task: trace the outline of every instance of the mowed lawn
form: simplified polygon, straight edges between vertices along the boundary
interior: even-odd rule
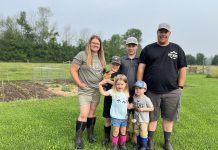
[[[59,150],[70,150],[74,149],[74,145],[73,141],[75,133],[75,122],[79,113],[79,107],[77,97],[66,97],[68,98],[60,97],[56,98],[41,100],[36,100],[20,101],[4,103],[0,103],[0,150],[48,150],[52,149]],[[182,108],[180,121],[175,124],[174,131],[172,137],[172,142],[175,150],[217,150],[218,144],[217,140],[218,136],[218,79],[212,78],[205,78],[205,75],[188,75],[185,89],[183,90],[182,103]],[[94,150],[103,149],[101,146],[101,142],[103,135],[102,100],[97,111],[97,124],[95,130],[98,142],[94,145],[88,144],[86,138],[86,131],[84,136],[85,142],[85,150],[93,149]],[[155,145],[156,150],[162,150],[163,139],[161,125],[160,121],[155,137],[156,144]],[[129,143],[127,147],[131,150],[132,148]]]

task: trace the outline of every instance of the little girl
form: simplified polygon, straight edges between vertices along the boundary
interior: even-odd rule
[[[119,145],[121,150],[125,150],[127,149],[125,145],[126,141],[126,136],[127,116],[127,109],[129,104],[128,103],[129,92],[128,91],[127,77],[125,75],[119,74],[121,75],[117,75],[114,79],[114,83],[113,88],[107,91],[104,90],[102,85],[106,84],[107,82],[107,80],[103,80],[99,83],[99,87],[100,93],[104,96],[111,96],[112,98],[112,103],[110,111],[111,119],[113,128],[112,143],[112,150],[117,150],[118,148],[118,138],[119,140]],[[120,136],[119,134],[120,131]]]

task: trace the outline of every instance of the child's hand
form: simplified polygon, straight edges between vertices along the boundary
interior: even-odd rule
[[[113,86],[114,82],[110,79],[103,79],[107,82],[106,83],[112,84]]]
[[[105,72],[103,76],[104,79],[110,79],[113,72],[111,71],[105,71]]]
[[[134,108],[134,104],[133,103],[129,103],[128,105],[128,109],[133,109]]]
[[[105,85],[106,83],[105,79],[103,80],[98,84],[101,86]]]
[[[87,88],[85,87],[89,87],[84,83],[80,83],[78,86],[82,89]]]
[[[145,110],[145,108],[137,108],[137,111],[140,112],[144,112]]]

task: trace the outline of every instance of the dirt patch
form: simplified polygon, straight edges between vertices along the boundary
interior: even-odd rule
[[[48,85],[49,89],[48,87],[48,91],[56,94],[62,96],[67,96],[65,97],[69,96],[73,96],[77,95],[77,87],[74,85],[65,84],[61,85],[63,84],[59,85],[61,84],[55,86],[55,87],[52,85]]]
[[[54,84],[57,86],[53,87],[50,85],[53,85],[48,83],[46,84],[38,82],[28,81],[5,81],[0,84],[0,101],[12,101],[22,99],[22,100],[35,98],[39,99],[51,97],[60,96],[73,96],[77,94],[77,91],[76,86],[75,86],[71,83],[67,82],[69,83],[64,82],[64,84],[60,82],[61,83],[57,82]],[[65,89],[67,88],[63,88],[67,86],[70,86],[70,88]]]

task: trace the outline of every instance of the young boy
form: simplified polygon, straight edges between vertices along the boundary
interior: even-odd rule
[[[105,96],[104,100],[103,113],[103,117],[105,118],[104,131],[104,139],[102,143],[102,146],[107,146],[109,144],[110,140],[111,125],[111,121],[110,110],[112,102],[112,97],[110,96]],[[121,58],[118,56],[113,56],[111,59],[110,63],[110,67],[111,69],[108,73],[104,74],[104,80],[109,80],[109,82],[111,82],[104,86],[106,90],[107,91],[111,89],[113,84],[113,78],[118,74],[119,74],[118,70],[119,70],[121,62]]]
[[[154,108],[150,98],[143,94],[146,92],[147,88],[147,86],[145,82],[140,80],[134,84],[135,90],[135,94],[133,98],[134,99],[133,104],[134,109],[135,107],[134,119],[132,120],[135,124],[134,129],[135,134],[136,132],[137,139],[137,143],[134,147],[134,149],[146,150],[147,144],[148,138],[147,140],[148,130],[149,116],[149,112],[154,110]]]
[[[123,74],[127,76],[128,80],[129,91],[130,95],[129,99],[129,103],[131,103],[133,102],[134,88],[134,84],[136,81],[136,75],[138,67],[139,62],[139,58],[137,55],[138,44],[138,40],[134,37],[129,37],[126,39],[126,43],[127,55],[123,56],[121,59],[121,64],[120,68],[121,74]],[[130,131],[129,127],[131,122],[131,114],[134,115],[134,109],[128,109],[128,118],[127,135],[127,141],[131,140],[130,139]],[[135,133],[133,133],[132,137],[132,141],[135,145],[136,141],[136,138]]]

